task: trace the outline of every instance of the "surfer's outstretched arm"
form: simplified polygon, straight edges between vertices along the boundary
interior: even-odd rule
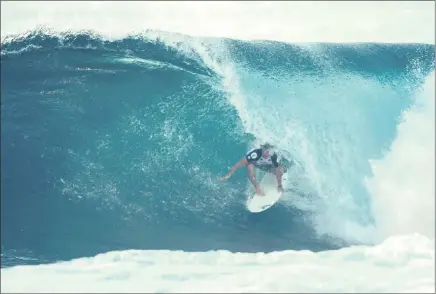
[[[220,179],[219,180],[223,182],[229,179],[232,175],[235,172],[241,167],[246,165],[248,162],[246,158],[245,157],[243,158],[235,164],[227,174],[226,176]]]

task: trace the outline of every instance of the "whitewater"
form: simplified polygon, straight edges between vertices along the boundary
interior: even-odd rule
[[[2,249],[1,292],[212,293],[294,292],[435,293],[435,75],[434,68],[435,24],[434,2],[160,2],[31,2],[1,2],[2,68]],[[218,180],[245,151],[267,140],[293,162],[287,192],[277,205],[256,216],[245,211],[243,198],[249,188],[244,170],[223,186]]]

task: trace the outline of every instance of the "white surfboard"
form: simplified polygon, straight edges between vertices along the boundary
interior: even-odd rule
[[[260,188],[264,191],[265,196],[257,195],[255,191],[250,193],[246,203],[248,211],[255,213],[261,212],[269,208],[275,204],[279,200],[282,195],[282,193],[278,191],[277,187],[277,183],[276,176],[270,173],[266,173],[262,179],[259,184]],[[286,181],[286,172],[282,177],[282,185]]]

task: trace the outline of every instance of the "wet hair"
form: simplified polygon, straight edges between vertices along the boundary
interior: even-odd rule
[[[262,149],[269,150],[275,147],[267,142],[266,142],[260,146]]]

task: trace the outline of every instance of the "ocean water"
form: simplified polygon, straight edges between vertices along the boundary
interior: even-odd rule
[[[27,33],[2,35],[1,66],[1,198],[1,289],[5,292],[324,292],[434,292],[434,221],[434,131],[435,46],[425,42],[286,42],[270,39],[256,40],[211,36],[202,36],[152,29],[111,37],[90,26],[86,31],[28,27]],[[225,184],[218,181],[248,150],[265,141],[274,144],[281,156],[291,161],[285,194],[277,204],[261,214],[250,214],[244,204],[250,186],[245,168],[240,170]]]

